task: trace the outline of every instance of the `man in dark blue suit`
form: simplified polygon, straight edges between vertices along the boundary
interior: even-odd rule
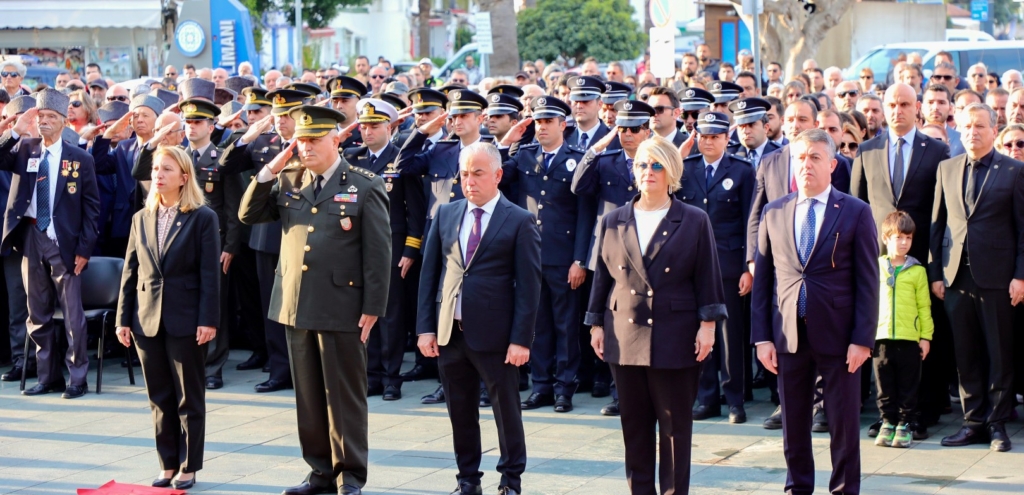
[[[39,384],[22,392],[32,396],[63,390],[65,399],[81,397],[87,392],[86,374],[88,370],[86,323],[81,300],[81,273],[85,269],[96,242],[99,199],[92,157],[72,143],[61,140],[61,131],[64,127],[69,100],[63,93],[47,89],[37,94],[37,106],[19,117],[8,139],[0,144],[0,169],[14,172],[5,218],[1,250],[13,247],[24,253],[23,272],[28,299],[28,333],[37,346],[36,358]],[[57,331],[52,320],[58,302],[62,310],[70,344],[65,359],[70,375],[68,383],[64,381],[57,352]],[[40,139],[28,138],[32,126],[36,126]]]
[[[498,493],[504,495],[521,494],[521,475],[526,465],[526,446],[519,402],[517,368],[529,361],[542,285],[541,240],[536,217],[504,198],[497,190],[502,177],[500,156],[495,148],[487,143],[470,144],[460,155],[460,178],[466,199],[440,206],[425,241],[420,284],[417,331],[419,335],[418,346],[425,356],[438,358],[453,431],[453,440],[458,469],[456,494],[482,495],[480,463],[482,456],[479,425],[480,380],[484,382],[491,400],[498,432],[500,453],[497,469],[501,474]]]
[[[778,374],[778,388],[782,406],[784,449],[788,470],[785,492],[795,494],[811,494],[814,489],[814,462],[811,440],[812,404],[817,374],[824,378],[824,396],[830,408],[829,426],[832,469],[829,492],[858,495],[861,473],[859,445],[860,367],[870,357],[877,328],[879,296],[878,238],[870,207],[858,199],[837,191],[830,185],[831,171],[836,166],[834,142],[824,130],[810,129],[793,138],[789,146],[795,156],[798,191],[766,204],[758,232],[752,307],[752,341],[757,347],[757,356],[768,371]]]

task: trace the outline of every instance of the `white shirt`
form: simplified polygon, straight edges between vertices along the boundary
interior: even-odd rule
[[[794,216],[795,226],[795,240],[799,250],[799,240],[807,216],[809,203],[808,199],[802,192],[798,192],[798,199]],[[814,208],[815,216],[815,244],[819,238],[827,203],[829,202],[829,196],[832,189],[830,184],[823,192],[812,197],[818,201]]]
[[[44,166],[48,156],[48,166],[47,173],[49,185],[49,201],[51,216],[51,221],[46,231],[47,237],[56,243],[57,239],[53,219],[54,203],[57,184],[59,177],[62,152],[62,139],[58,139],[51,146],[44,148],[42,155],[40,157],[40,167]],[[33,192],[31,200],[25,212],[25,216],[31,218],[37,218],[37,196],[35,187],[33,184]],[[12,138],[18,138],[14,134],[12,130]]]
[[[902,149],[903,159],[903,176],[906,178],[913,150],[913,144],[916,133],[916,129],[912,128],[907,134],[903,136],[904,142]],[[888,131],[888,146],[889,168],[890,178],[893,177],[895,169],[897,142],[900,137],[896,135],[895,131],[891,127]]]
[[[487,228],[493,212],[500,197],[499,193],[493,198],[482,206],[477,206],[471,202],[467,201],[467,208],[461,226],[459,233],[459,239],[461,252],[464,262],[464,266],[468,266],[471,261],[466,259],[468,242],[475,222],[475,215],[472,210],[481,209],[485,212],[481,216],[481,225],[480,236],[482,240]],[[454,319],[462,321],[462,310],[461,289],[456,299]]]
[[[634,205],[633,209],[637,227],[637,234],[642,256],[645,255],[652,238],[656,232],[659,225],[666,216],[670,209],[670,206],[659,210],[649,211],[643,210],[638,208]]]

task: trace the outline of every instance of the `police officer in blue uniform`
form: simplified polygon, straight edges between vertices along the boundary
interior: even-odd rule
[[[421,182],[418,176],[400,174],[394,166],[400,150],[390,142],[390,125],[399,119],[394,106],[380,99],[367,98],[359,101],[356,108],[364,145],[345,150],[344,157],[349,164],[368,170],[384,179],[390,205],[390,223],[392,239],[391,270],[387,306],[384,318],[379,318],[369,338],[367,349],[368,396],[382,395],[383,400],[397,400],[401,398],[402,379],[400,373],[408,331],[405,324],[406,312],[416,312],[415,301],[407,301],[406,277],[410,268],[421,259],[420,251],[426,214],[426,203]]]
[[[731,102],[729,108],[737,125],[736,132],[738,142],[730,143],[727,149],[727,153],[749,160],[756,171],[762,157],[780,147],[768,138],[768,117],[767,113],[771,108],[771,103],[761,98],[746,98]]]
[[[615,128],[616,114],[614,104],[620,100],[629,99],[632,94],[632,87],[623,83],[608,81],[603,83],[605,89],[601,96],[601,121],[610,129]]]
[[[750,161],[727,154],[726,149],[730,122],[729,116],[718,112],[708,111],[699,115],[696,128],[700,136],[699,143],[700,155],[685,159],[682,186],[677,196],[682,202],[704,209],[709,216],[716,243],[728,317],[716,323],[716,344],[702,368],[698,389],[698,405],[693,412],[693,419],[700,420],[721,416],[720,394],[724,392],[729,410],[730,423],[743,423],[747,420],[744,408],[744,354],[747,319],[742,298],[751,290],[753,278],[747,269],[745,258],[747,224],[755,185],[754,171]]]
[[[426,212],[423,232],[429,231],[430,224],[440,205],[463,198],[462,188],[459,184],[458,157],[462,148],[481,140],[480,127],[484,119],[483,110],[488,104],[484,97],[467,89],[450,89],[447,98],[447,112],[437,112],[440,99],[434,90],[424,90],[412,93],[414,113],[418,104],[436,114],[433,119],[419,124],[400,149],[396,162],[396,170],[401,174],[421,178],[426,200]],[[421,398],[422,403],[445,403],[443,389],[439,386],[435,392]],[[452,121],[451,127],[453,138],[435,141],[433,145],[427,143],[440,134],[448,118]]]
[[[530,361],[534,391],[521,405],[524,411],[553,405],[556,412],[564,413],[573,410],[572,399],[577,387],[576,378],[580,357],[579,332],[581,323],[580,304],[582,295],[579,290],[586,278],[585,263],[595,219],[592,202],[573,193],[571,189],[573,174],[583,156],[583,152],[564,143],[563,134],[566,116],[571,112],[570,107],[556,97],[538,97],[531,103],[532,117],[516,125],[506,135],[501,143],[503,166],[502,186],[507,192],[509,185],[518,184],[518,195],[512,198],[516,204],[534,214],[541,233],[542,279],[539,309]],[[524,128],[532,123],[535,127],[537,144],[522,145],[514,156],[508,157],[508,147],[519,139]]]
[[[588,76],[572,76],[567,81],[570,91],[569,99],[572,110],[571,114],[575,123],[574,127],[567,126],[564,132],[564,140],[567,145],[584,151],[608,134],[610,130],[600,119],[601,103],[599,99],[605,88],[604,84],[596,77]]]
[[[695,124],[699,115],[702,111],[709,110],[715,101],[715,97],[709,92],[700,88],[686,88],[677,93],[682,111],[681,118],[682,123],[680,129],[684,130],[688,133],[693,133]]]

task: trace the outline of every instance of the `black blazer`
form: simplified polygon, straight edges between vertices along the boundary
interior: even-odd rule
[[[963,253],[969,253],[971,274],[979,288],[1007,290],[1012,279],[1024,279],[1024,163],[994,152],[992,162],[976,199],[976,205],[970,216],[966,214],[964,204],[964,171],[968,159],[966,154],[939,162],[931,227],[929,282],[943,280],[947,288],[955,280]]]
[[[773,342],[780,353],[794,353],[798,350],[797,305],[801,285],[806,282],[807,304],[806,324],[809,344],[816,353],[833,356],[846,356],[850,343],[873,348],[877,329],[879,301],[878,237],[869,205],[833,188],[809,259],[805,267],[799,261],[794,219],[798,194],[792,193],[770,203],[765,207],[758,235],[758,247],[752,296],[751,343]]]
[[[220,244],[217,214],[206,205],[187,213],[178,213],[169,230],[162,254],[158,252],[158,235],[157,212],[144,209],[134,214],[121,282],[121,293],[117,310],[117,325],[131,327],[133,332],[150,337],[156,336],[162,326],[172,336],[182,337],[195,334],[199,326],[220,327]]]
[[[611,364],[645,366],[654,368],[679,369],[697,365],[694,344],[701,322],[722,320],[727,317],[723,287],[710,219],[704,211],[674,200],[651,240],[645,255],[641,254],[633,208],[635,200],[605,215],[599,229],[599,251],[585,324],[604,327],[605,343],[604,360]]]
[[[909,254],[922,261],[928,260],[929,243],[928,228],[931,222],[937,168],[940,162],[950,157],[949,147],[940,141],[930,138],[917,130],[912,146],[913,150],[901,194],[896,199],[892,187],[888,151],[889,145],[888,132],[868,140],[861,145],[853,162],[851,186],[851,194],[871,205],[876,228],[880,230],[885,217],[893,211],[902,210],[908,213],[915,223],[917,233],[914,237]],[[885,244],[880,240],[880,250],[885,251]]]
[[[68,175],[61,173],[49,180],[56,180],[54,203],[51,207],[53,225],[56,233],[61,259],[66,267],[73,268],[75,256],[91,257],[98,237],[100,202],[93,157],[74,143],[63,141],[59,170],[67,163]],[[44,149],[41,139],[24,137],[15,140],[9,132],[0,137],[0,170],[12,172],[10,191],[4,216],[4,226],[1,250],[7,253],[11,248],[22,249],[25,229],[36,228],[23,218],[35,191],[37,172],[27,172],[29,158],[41,158]]]
[[[470,348],[480,352],[505,352],[511,343],[527,347],[532,346],[541,290],[541,238],[533,215],[500,196],[475,254],[467,267],[463,259],[459,234],[468,203],[465,199],[440,206],[426,238],[420,277],[417,334],[437,334],[438,345],[448,345],[458,293],[463,293],[462,318],[466,341]]]
[[[747,221],[749,216],[755,183],[754,169],[751,163],[744,159],[724,154],[714,175],[709,190],[706,184],[706,174],[703,156],[689,157],[684,161],[684,170],[681,189],[676,193],[677,197],[685,203],[701,209],[707,213],[711,220],[722,277],[737,278],[748,271],[745,254],[746,250]]]

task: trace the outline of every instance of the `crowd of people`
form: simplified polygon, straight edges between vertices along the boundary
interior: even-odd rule
[[[202,465],[206,390],[220,389],[231,346],[253,350],[237,369],[269,372],[255,393],[295,389],[299,438],[311,475],[285,494],[359,493],[367,478],[367,399],[401,400],[403,382],[436,379],[440,385],[420,402],[448,405],[459,472],[457,494],[481,493],[479,408],[493,408],[500,441],[500,494],[519,493],[527,456],[522,410],[572,411],[575,393],[611,398],[600,413],[621,418],[631,493],[688,492],[692,422],[728,415],[729,423],[745,423],[753,390],[766,387],[777,408],[762,424],[786,438],[787,492],[808,493],[814,488],[811,431],[831,433],[831,493],[860,493],[860,411],[878,409],[878,420],[867,429],[877,446],[904,448],[926,437],[958,396],[964,410],[962,430],[941,440],[944,447],[986,443],[997,452],[1011,449],[1006,430],[1024,381],[1015,378],[1015,328],[1024,291],[1024,95],[1020,72],[993,75],[979,63],[962,82],[948,54],[939,53],[927,81],[918,54],[902,55],[888,75],[862,71],[857,82],[807,59],[801,73],[788,75],[773,61],[758,76],[750,53],[740,52],[737,65],[713,59],[706,44],[685,55],[675,77],[657,81],[641,61],[635,74],[613,61],[602,71],[592,58],[572,70],[537,60],[510,78],[483,77],[472,58],[440,82],[428,58],[406,73],[359,56],[350,76],[337,69],[251,71],[167,66],[163,77],[129,88],[103,79],[99,65],[58,77],[55,88],[23,88],[24,65],[0,61],[0,183],[8,197],[2,244],[14,366],[0,380],[39,379],[26,395],[84,396],[89,362],[80,281],[91,256],[125,259],[116,323],[117,340],[137,353],[151,402],[161,471],[153,486],[193,487]],[[661,469],[656,470],[654,427],[659,431]],[[53,325],[54,307],[63,309],[64,329]],[[408,350],[416,352],[412,369],[401,369]],[[61,366],[58,333],[69,344]]]

